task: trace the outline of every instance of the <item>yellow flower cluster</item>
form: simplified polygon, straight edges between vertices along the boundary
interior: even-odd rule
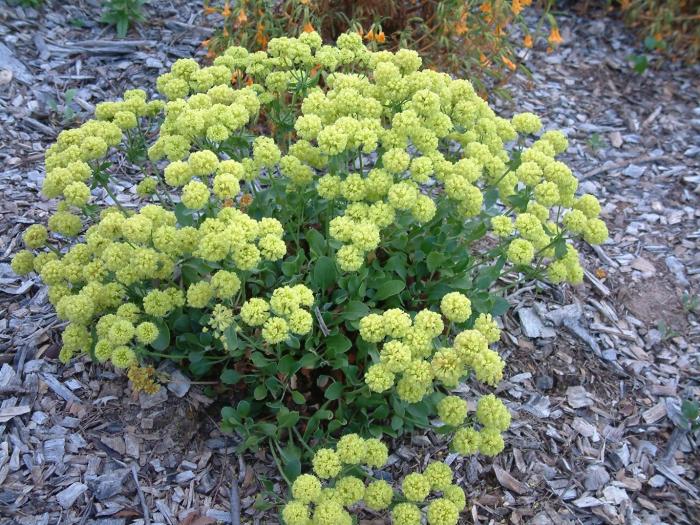
[[[497,116],[467,82],[430,70],[421,70],[421,56],[410,50],[370,52],[356,35],[341,35],[336,47],[320,45],[317,33],[307,33],[298,38],[271,39],[267,52],[250,53],[238,47],[231,48],[210,67],[200,69],[193,60],[181,60],[158,81],[161,90],[175,91],[175,110],[167,103],[165,134],[159,140],[170,140],[176,119],[184,121],[187,132],[205,136],[215,119],[199,118],[204,124],[191,125],[192,111],[222,115],[222,108],[210,109],[217,104],[235,104],[239,127],[250,117],[239,106],[257,112],[259,105],[237,101],[236,97],[256,99],[264,104],[298,81],[301,68],[318,66],[327,71],[326,89],[312,88],[301,103],[301,111],[294,123],[297,138],[283,157],[270,139],[256,139],[252,159],[243,159],[245,178],[256,177],[262,168],[277,167],[290,183],[290,192],[312,186],[321,199],[334,202],[341,214],[331,221],[330,236],[342,244],[336,258],[342,271],[357,271],[380,243],[382,232],[406,216],[418,224],[430,222],[441,207],[449,207],[468,219],[484,213],[484,191],[495,188],[502,203],[526,190],[530,202],[525,210],[514,207],[513,217],[496,215],[491,224],[494,233],[509,243],[505,254],[514,265],[528,265],[536,261],[554,264],[550,274],[555,281],[580,282],[581,268],[571,255],[565,262],[556,256],[552,243],[562,231],[583,236],[590,243],[602,243],[608,235],[604,223],[597,218],[600,208],[593,196],[575,197],[578,182],[567,166],[554,158],[569,146],[564,135],[551,129],[532,139],[543,128],[539,117],[530,113],[516,114],[510,121]],[[207,83],[205,96],[199,76],[209,79],[217,67],[244,70],[257,84],[231,93],[226,86]],[[511,168],[511,145],[519,136],[521,144],[528,140],[532,143],[521,151],[519,167]],[[205,202],[204,188],[194,187],[193,205]],[[350,66],[364,74],[340,72],[340,66]],[[456,155],[447,145],[458,143],[461,147]],[[188,180],[183,163],[181,176],[175,180]],[[324,170],[325,174],[316,178],[314,170]],[[563,217],[561,223],[551,220],[553,216]]]
[[[312,316],[307,309],[312,306],[314,299],[312,291],[304,285],[298,285],[291,287],[287,286],[275,289],[269,301],[261,298],[251,298],[242,305],[240,313],[242,322],[252,327],[262,326],[262,337],[269,344],[273,345],[286,341],[291,334],[300,335],[305,335],[311,332],[313,324]]]
[[[445,329],[441,315],[426,309],[418,313],[413,320],[409,314],[394,308],[381,314],[371,313],[360,320],[359,327],[361,338],[370,343],[382,343],[379,355],[379,362],[370,366],[365,373],[365,382],[373,392],[383,392],[395,386],[400,399],[412,403],[419,402],[432,391],[434,382],[439,382],[449,388],[455,387],[461,379],[472,370],[479,381],[495,386],[502,377],[504,363],[496,352],[488,348],[489,343],[498,339],[500,331],[490,316],[482,315],[475,320],[473,329],[465,330],[455,335],[452,346],[447,347],[435,342]],[[471,314],[468,298],[458,293],[449,293],[442,299],[441,308],[446,318],[461,322],[467,321]]]
[[[364,439],[356,434],[348,434],[340,438],[335,449],[323,448],[316,451],[312,462],[315,475],[303,474],[294,481],[291,490],[293,499],[282,509],[282,517],[287,525],[307,525],[311,522],[330,525],[351,524],[352,520],[346,508],[362,501],[370,508],[376,510],[386,509],[393,501],[393,490],[385,481],[373,481],[367,485],[359,478],[348,475],[341,475],[345,467],[362,465],[369,468],[382,468],[388,460],[388,448],[378,439]],[[328,480],[330,486],[323,488],[320,480]]]
[[[14,269],[24,273],[35,270],[49,287],[49,296],[60,318],[70,323],[64,332],[61,359],[67,362],[75,353],[88,352],[101,362],[110,360],[114,366],[125,369],[134,365],[143,349],[158,339],[159,331],[155,322],[186,306],[213,312],[211,325],[218,337],[232,322],[232,313],[216,301],[231,301],[240,290],[241,282],[237,272],[252,272],[264,261],[276,261],[286,254],[282,225],[275,219],[267,218],[257,221],[235,208],[223,208],[215,218],[205,220],[197,227],[178,227],[175,214],[158,205],[148,204],[137,213],[128,215],[117,209],[108,209],[98,222],[87,229],[84,243],[76,243],[62,257],[50,252],[19,259]],[[263,337],[269,341],[286,336],[288,330],[301,335],[311,330],[311,315],[299,308],[265,327]],[[194,257],[217,264],[221,269],[209,272],[185,288],[176,284],[175,275],[187,266],[181,262]],[[25,234],[25,245],[37,249],[46,243],[47,235],[45,228],[33,226]],[[310,290],[300,285],[293,291],[298,305],[309,305],[314,301]],[[285,302],[273,295],[274,304]]]
[[[474,319],[472,328],[460,331],[454,338],[451,346],[443,346],[442,336],[445,325],[441,315],[429,310],[419,311],[412,320],[410,315],[396,308],[379,314],[372,313],[362,318],[359,324],[360,336],[369,343],[381,344],[378,363],[370,365],[365,373],[365,381],[371,391],[381,393],[394,387],[399,398],[409,403],[417,403],[433,392],[436,382],[453,389],[471,370],[478,381],[494,386],[501,380],[505,364],[496,351],[489,349],[489,344],[500,339],[500,330],[490,314],[481,314]],[[458,453],[469,454],[479,451],[488,455],[495,455],[503,449],[504,444],[500,433],[510,426],[510,416],[503,403],[492,395],[480,398],[476,418],[483,428],[481,432],[472,429],[459,428],[467,419],[467,403],[456,396],[446,396],[437,405],[438,416],[446,424],[456,429],[453,445]],[[464,322],[471,317],[470,303],[467,297],[457,292],[445,294],[441,302],[441,310],[445,318],[454,322]]]
[[[291,487],[292,500],[285,505],[282,511],[282,517],[286,525],[325,525],[352,524],[352,519],[347,507],[361,504],[376,512],[389,509],[395,501],[402,499],[386,481],[373,479],[365,469],[366,482],[355,476],[345,474],[345,470],[361,465],[371,468],[382,468],[388,459],[387,447],[377,439],[364,439],[356,434],[347,434],[339,440],[335,449],[319,449],[313,459],[313,474],[303,474],[296,478]],[[392,523],[400,525],[421,525],[424,513],[429,525],[456,525],[460,514],[466,506],[466,497],[462,488],[453,483],[453,472],[447,464],[433,461],[422,473],[409,473],[400,484],[404,502],[395,504],[391,511]],[[426,500],[432,495],[437,496],[431,501]],[[322,480],[329,485],[324,488]]]

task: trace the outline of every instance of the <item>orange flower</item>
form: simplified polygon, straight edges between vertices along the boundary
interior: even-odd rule
[[[462,35],[467,32],[468,28],[467,23],[466,25],[467,16],[467,12],[463,11],[459,21],[455,26],[455,33],[458,35]]]
[[[523,10],[522,1],[523,0],[512,0],[511,9],[514,15],[518,15]]]
[[[552,46],[556,46],[562,43],[563,41],[558,28],[557,27],[553,27],[550,32],[550,33],[548,37],[548,41]]]
[[[492,7],[490,1],[486,1],[481,4],[480,8],[481,12],[487,14],[492,12]]]
[[[201,42],[201,46],[205,47],[209,47],[209,45],[211,41],[210,39],[206,39]]]
[[[204,8],[204,13],[207,15],[217,13],[218,11],[216,8],[207,6],[205,7]]]
[[[213,50],[208,50],[208,51],[206,54],[206,58],[210,59],[215,58],[216,54]]]
[[[237,22],[240,26],[240,24],[244,24],[248,19],[247,15],[244,9],[240,9],[237,19]]]
[[[304,25],[303,30],[303,32],[307,33],[314,32],[315,30],[313,26],[310,22],[308,22]]]
[[[528,7],[532,4],[532,0],[520,0],[520,4],[524,7]]]
[[[378,43],[382,44],[385,43],[385,35],[383,31],[380,31],[375,37],[375,41]]]
[[[375,38],[374,32],[371,28],[370,31],[366,34],[364,38],[369,41],[373,41]]]
[[[480,64],[484,67],[488,67],[490,64],[491,66],[491,61],[482,53],[480,53],[480,58],[479,56]]]
[[[231,15],[231,11],[230,6],[228,1],[226,1],[224,7],[222,11],[222,15],[226,18],[227,18]]]
[[[247,77],[245,82],[247,86],[252,86],[254,82],[253,81],[252,77]]]
[[[244,211],[252,204],[253,200],[253,196],[250,194],[245,194],[241,195],[239,202],[239,207]]]
[[[533,40],[532,36],[528,34],[528,35],[525,36],[523,40],[523,45],[527,48],[532,48],[533,46]]]
[[[504,56],[501,57],[501,58],[503,62],[511,71],[515,71],[517,67],[516,64],[511,61],[508,57]]]
[[[257,43],[259,44],[262,49],[265,49],[267,44],[269,40],[265,32],[265,25],[260,21],[257,26],[256,34],[255,38]]]

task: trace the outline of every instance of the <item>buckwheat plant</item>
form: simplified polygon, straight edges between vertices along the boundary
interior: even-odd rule
[[[317,33],[270,40],[267,50],[252,53],[235,46],[204,68],[192,59],[180,59],[157,82],[157,96],[129,89],[120,100],[97,104],[94,120],[61,133],[47,152],[43,195],[58,202],[47,226],[31,225],[22,236],[27,249],[15,255],[11,265],[18,274],[39,273],[60,320],[65,321],[61,361],[86,353],[93,361],[125,371],[135,388],[153,392],[164,378],[159,361],[172,360],[194,379],[219,382],[208,391],[223,398],[222,426],[243,436],[242,449],[267,445],[290,480],[300,474],[303,455],[334,440],[341,429],[374,439],[429,427],[450,434],[453,448],[461,454],[501,452],[510,417],[502,402],[490,394],[476,399],[476,414],[468,414],[465,401],[450,391],[470,380],[477,391],[497,385],[504,374],[496,318],[507,310],[506,290],[536,279],[578,284],[584,275],[572,239],[601,243],[608,234],[595,197],[576,194],[577,178],[556,156],[567,149],[567,139],[557,130],[544,131],[539,117],[526,112],[507,119],[495,115],[467,81],[422,68],[419,54],[404,48],[395,53],[368,51],[357,34],[342,34],[335,46],[323,45]],[[418,519],[413,503],[396,510],[406,524]],[[451,506],[440,502],[431,515],[453,515]],[[377,506],[386,489],[375,488]]]
[[[340,439],[335,450],[328,448],[318,450],[313,457],[313,474],[301,474],[291,485],[291,499],[283,508],[281,513],[285,525],[350,525],[354,522],[348,509],[366,508],[376,513],[390,514],[393,525],[422,525],[424,515],[429,525],[457,525],[460,513],[466,508],[466,498],[463,488],[453,483],[454,471],[445,463],[436,461],[429,464],[422,473],[413,472],[405,476],[396,489],[378,475],[388,460],[387,446],[375,438],[365,440],[356,434],[347,434]]]

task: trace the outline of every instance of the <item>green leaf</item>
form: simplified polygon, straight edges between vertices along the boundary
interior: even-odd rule
[[[258,385],[255,389],[253,394],[255,399],[259,401],[264,399],[267,395],[267,389],[265,385]]]
[[[302,405],[306,403],[306,399],[305,398],[299,391],[295,390],[294,389],[291,393],[292,399],[293,400],[295,404]]]
[[[460,290],[469,290],[473,287],[473,283],[471,279],[466,275],[450,281],[449,282],[449,286],[455,289]]]
[[[263,494],[258,493],[254,502],[253,507],[254,509],[262,511],[266,511],[276,506],[275,504],[270,502],[266,500]]]
[[[245,400],[241,400],[238,404],[236,408],[236,413],[242,418],[243,418],[247,417],[250,413],[251,405],[249,401]]]
[[[494,187],[487,189],[484,195],[484,207],[487,209],[491,208],[497,202],[498,198],[498,189]]]
[[[563,258],[567,253],[567,245],[566,241],[563,237],[559,237],[554,243],[555,257],[559,259]]]
[[[429,254],[426,260],[427,267],[429,272],[434,272],[439,269],[445,260],[445,256],[443,254],[434,251]]]
[[[299,252],[296,257],[281,264],[281,268],[284,275],[288,277],[291,277],[300,273],[301,267],[305,259],[302,252]]]
[[[318,258],[313,267],[312,276],[312,283],[317,289],[324,290],[330,288],[335,283],[336,277],[336,268],[334,260],[327,256],[323,256]]]
[[[128,18],[124,16],[118,19],[116,23],[116,31],[119,38],[124,38],[126,35],[128,30],[129,22]]]
[[[483,291],[479,291],[470,295],[472,310],[477,313],[491,313],[493,304],[492,303],[492,296],[489,295],[488,292]]]
[[[693,422],[700,417],[700,406],[698,403],[688,400],[684,400],[681,407],[681,411],[683,415],[689,422]]]
[[[344,385],[340,382],[335,382],[327,389],[324,394],[327,400],[336,400],[340,398],[344,389]]]
[[[374,418],[378,420],[382,420],[389,416],[389,408],[388,404],[383,404],[378,407],[373,411],[372,416]]]
[[[505,259],[502,256],[494,265],[481,270],[477,276],[475,283],[476,289],[486,290],[497,280],[505,263]]]
[[[300,367],[299,359],[291,355],[285,355],[279,360],[278,365],[278,370],[282,373],[288,375],[293,375]]]
[[[300,368],[308,368],[313,369],[319,360],[318,356],[312,353],[307,353],[301,358],[299,362]]]
[[[328,355],[330,359],[332,359],[340,354],[344,353],[352,347],[352,344],[351,340],[341,333],[337,333],[332,335],[331,335],[325,339],[326,350]]]
[[[232,352],[238,348],[238,341],[236,327],[235,325],[231,325],[223,332],[227,349],[230,352]]]
[[[391,271],[397,274],[403,279],[405,279],[407,274],[406,266],[407,262],[407,256],[403,253],[397,253],[388,259],[388,260],[384,266],[385,271]]]
[[[301,473],[301,451],[290,441],[284,449],[280,449],[283,465],[283,471],[286,477],[291,481],[295,480]]]
[[[226,406],[221,409],[221,416],[223,420],[227,420],[231,418],[237,418],[237,414],[233,407],[229,406]]]
[[[326,251],[327,247],[327,242],[323,235],[317,230],[313,229],[309,229],[305,234],[306,239],[312,252],[319,256],[323,255]]]
[[[360,319],[368,314],[370,310],[368,306],[364,303],[359,301],[350,301],[345,307],[342,312],[342,319],[350,321],[355,321]]]
[[[186,332],[191,330],[191,318],[187,315],[182,315],[178,316],[172,324],[173,328],[176,332]]]
[[[259,368],[263,368],[269,364],[270,362],[259,352],[253,352],[251,355],[251,360],[256,367]]]
[[[299,412],[295,411],[288,411],[284,412],[278,412],[277,417],[278,424],[280,428],[290,428],[294,426],[299,420],[300,416]]]
[[[277,426],[272,423],[258,423],[254,425],[254,428],[258,428],[264,434],[271,437],[275,436],[277,432]]]
[[[192,226],[194,223],[193,211],[189,209],[182,203],[178,203],[174,208],[174,212],[177,219],[179,225],[184,226]]]
[[[225,384],[236,384],[241,380],[242,376],[240,373],[235,370],[231,369],[225,369],[220,376],[221,382]]]
[[[506,313],[509,310],[510,306],[509,302],[505,298],[498,296],[493,296],[493,306],[490,313],[495,317],[499,317]]]
[[[379,301],[381,301],[398,294],[405,289],[406,285],[405,281],[399,280],[390,280],[385,282],[378,286],[373,299]]]
[[[196,362],[191,362],[188,368],[193,375],[200,377],[208,373],[212,366],[211,362],[205,360],[201,360]]]
[[[170,331],[168,326],[166,322],[162,320],[154,320],[154,324],[158,327],[159,334],[155,341],[150,344],[155,350],[159,351],[163,351],[167,349],[170,345]]]

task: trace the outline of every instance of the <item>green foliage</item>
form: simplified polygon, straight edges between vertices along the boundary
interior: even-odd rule
[[[103,5],[103,11],[101,21],[106,24],[115,26],[117,34],[119,38],[125,38],[130,26],[145,21],[144,6],[148,0],[106,0]]]
[[[657,322],[657,328],[661,335],[663,341],[666,341],[680,335],[680,333],[671,326],[663,319]]]
[[[23,7],[27,7],[37,9],[43,6],[44,2],[44,0],[16,0],[15,3]]]
[[[692,294],[686,291],[683,294],[681,299],[684,310],[689,313],[696,313],[699,311],[700,303],[700,296]]]
[[[72,88],[65,91],[62,104],[59,105],[57,101],[52,99],[48,101],[48,105],[57,118],[58,122],[62,125],[67,125],[74,122],[78,116],[72,105],[78,90]]]
[[[595,152],[600,149],[605,148],[607,143],[603,136],[598,133],[593,133],[589,138],[587,142],[590,148]]]
[[[682,427],[694,432],[700,429],[700,404],[696,401],[686,399],[682,401],[681,410],[683,421]]]

